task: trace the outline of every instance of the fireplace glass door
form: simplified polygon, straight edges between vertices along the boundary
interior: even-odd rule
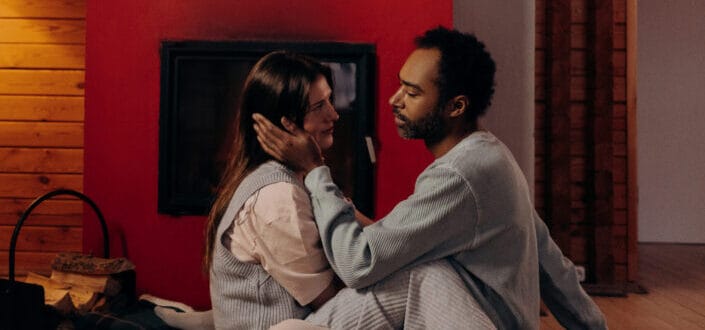
[[[370,216],[373,210],[373,173],[374,153],[370,147],[374,126],[374,49],[373,45],[330,42],[250,42],[168,41],[161,44],[161,83],[159,185],[159,212],[174,215],[206,215],[213,200],[227,153],[224,142],[228,140],[234,113],[245,78],[256,61],[264,55],[275,50],[288,50],[309,55],[329,65],[333,71],[335,107],[341,117],[335,127],[334,146],[325,155],[335,181],[346,195],[353,199],[357,207]]]

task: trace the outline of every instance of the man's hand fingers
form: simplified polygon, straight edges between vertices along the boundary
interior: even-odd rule
[[[276,137],[271,131],[264,128],[260,124],[255,124],[254,128],[257,134],[257,138],[261,146],[273,156],[281,155],[282,145],[288,144],[280,138]],[[278,154],[277,155],[273,154],[273,152]]]
[[[262,139],[258,134],[257,139],[264,151],[276,159],[283,162],[283,158],[280,153],[274,150],[266,143],[265,143]]]
[[[282,130],[266,118],[260,114],[254,113],[252,117],[255,122],[255,127],[258,123],[260,129],[259,134],[268,133],[268,136],[272,136],[278,139],[284,139],[290,135],[290,134]]]
[[[258,141],[263,150],[277,160],[287,164],[296,170],[309,171],[316,166],[320,166],[323,162],[320,149],[314,138],[303,130],[284,118],[280,119],[285,129],[284,131],[265,118],[260,114],[253,114],[252,118],[254,121],[253,127],[256,133]]]
[[[258,113],[253,113],[252,115],[252,119],[257,123],[263,126],[271,125],[271,122],[266,118],[260,114]]]
[[[289,120],[285,117],[282,117],[280,121],[285,129],[290,133],[296,135],[300,135],[301,131],[298,126]]]
[[[290,144],[291,135],[285,132],[284,132],[270,124],[273,129],[269,129],[261,124],[259,123],[255,123],[254,128],[257,135],[260,140],[262,145],[266,144],[272,149],[276,148],[280,149],[284,146]],[[282,136],[277,135],[278,134],[273,130],[275,129],[282,133]]]

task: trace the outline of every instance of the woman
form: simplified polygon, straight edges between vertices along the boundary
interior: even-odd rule
[[[217,198],[210,212],[207,225],[204,264],[210,275],[210,288],[215,328],[266,328],[284,319],[303,318],[334,295],[340,287],[322,251],[309,197],[303,185],[301,176],[271,158],[260,146],[253,128],[252,113],[259,113],[276,123],[283,115],[309,133],[323,150],[330,148],[333,142],[334,124],[339,117],[332,104],[332,76],[329,68],[305,56],[280,51],[268,54],[257,62],[247,77],[236,117],[236,126],[229,159]]]

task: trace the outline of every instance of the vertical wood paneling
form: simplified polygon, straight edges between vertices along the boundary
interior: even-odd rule
[[[537,212],[542,218],[547,219],[546,215],[545,204],[547,190],[546,183],[546,177],[547,167],[544,159],[546,155],[547,143],[545,112],[546,105],[545,98],[545,93],[546,87],[545,83],[546,67],[547,60],[546,53],[545,29],[547,12],[546,7],[546,0],[535,0],[535,17],[536,21],[535,26],[535,77],[534,81],[535,87],[535,125],[534,140],[535,144],[534,199]]]
[[[536,5],[536,36],[535,107],[536,157],[535,198],[537,208],[550,225],[552,234],[566,254],[576,263],[585,264],[590,282],[602,284],[624,283],[628,274],[632,281],[635,273],[636,247],[635,215],[627,221],[627,215],[634,206],[628,202],[633,154],[629,154],[630,140],[635,128],[629,124],[628,105],[630,98],[628,73],[630,69],[627,36],[628,17],[627,0],[537,0]]]
[[[626,0],[626,6],[627,46],[625,63],[626,67],[626,90],[627,97],[625,110],[627,119],[627,183],[628,191],[627,230],[628,240],[627,244],[628,252],[628,263],[627,272],[629,281],[635,282],[638,278],[638,240],[637,236],[638,224],[637,202],[638,198],[637,173],[637,164],[636,143],[637,139],[636,122],[636,93],[637,45],[636,41],[637,31],[637,0]]]
[[[559,1],[549,0],[547,4],[547,45],[548,73],[546,88],[547,98],[546,111],[547,141],[551,148],[547,149],[547,164],[551,170],[546,174],[548,197],[546,203],[547,222],[556,241],[566,255],[571,255],[570,232],[570,207],[571,203],[570,182],[570,119],[569,114],[571,95],[570,55],[571,45],[571,1]]]
[[[85,40],[85,0],[46,0],[36,1],[14,0],[0,0],[0,243],[0,276],[7,276],[7,242],[15,224],[23,210],[39,195],[58,188],[67,188],[81,191],[83,184],[83,143]],[[82,241],[82,224],[83,203],[74,199],[59,198],[47,201],[34,211],[20,233],[15,269],[20,277],[30,271],[47,274],[50,270],[50,264],[56,252],[81,250]]]
[[[594,236],[593,240],[595,279],[598,283],[614,283],[616,279],[614,270],[615,264],[614,246],[617,242],[613,240],[612,228],[613,224],[612,217],[613,211],[614,185],[612,172],[613,144],[612,116],[614,73],[612,62],[613,53],[614,27],[613,0],[595,0],[594,23],[592,30],[592,36],[594,60],[594,93],[591,126],[592,131],[591,142],[591,161],[592,169],[590,173],[592,181],[593,196],[589,207],[590,215],[594,220]]]

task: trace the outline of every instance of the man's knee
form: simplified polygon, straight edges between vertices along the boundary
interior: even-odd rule
[[[459,277],[457,273],[451,265],[449,261],[445,259],[441,259],[428,262],[421,264],[409,269],[409,271],[412,277],[417,276],[421,276],[448,277],[452,278]]]

